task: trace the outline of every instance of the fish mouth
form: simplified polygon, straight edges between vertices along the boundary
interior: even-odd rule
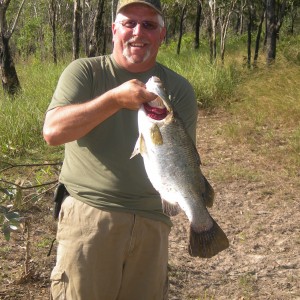
[[[158,97],[152,101],[143,104],[146,114],[146,115],[152,119],[157,120],[162,120],[166,118],[168,114],[168,111],[160,97]]]

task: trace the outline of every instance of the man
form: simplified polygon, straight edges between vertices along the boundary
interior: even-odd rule
[[[159,47],[166,34],[159,0],[145,0],[141,1],[119,0],[116,19],[112,26],[113,40],[113,51],[111,55],[76,60],[69,65],[61,76],[46,115],[43,133],[48,144],[53,145],[65,144],[65,156],[60,178],[70,195],[63,202],[59,217],[57,236],[58,245],[56,265],[51,274],[51,289],[52,299],[82,300],[158,300],[167,299],[168,287],[167,272],[168,250],[168,235],[172,224],[168,216],[163,214],[160,198],[148,179],[140,155],[129,160],[138,136],[137,119],[137,111],[142,104],[153,100],[156,96],[145,89],[145,82],[152,76],[158,76],[162,81],[189,133],[194,140],[197,115],[197,109],[194,92],[190,84],[182,77],[157,62],[156,58]]]

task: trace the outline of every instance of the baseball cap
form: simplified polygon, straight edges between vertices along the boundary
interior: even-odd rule
[[[151,7],[157,11],[161,16],[162,14],[162,9],[161,5],[160,0],[119,0],[118,3],[117,9],[117,13],[119,13],[120,10],[126,6],[130,5],[131,4],[138,3],[147,5]]]

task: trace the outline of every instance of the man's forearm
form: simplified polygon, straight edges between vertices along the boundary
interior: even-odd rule
[[[80,138],[84,136],[99,124],[118,111],[121,108],[115,100],[114,102],[111,91],[106,93],[91,101],[80,104],[74,104],[61,107],[57,107],[47,112],[43,129],[43,136],[47,143],[54,146],[63,144]]]

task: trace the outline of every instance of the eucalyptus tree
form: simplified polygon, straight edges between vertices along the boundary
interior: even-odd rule
[[[289,32],[290,34],[294,34],[294,30],[295,24],[297,20],[297,18],[300,14],[300,0],[288,0],[287,5],[288,8],[287,8],[289,16],[290,22],[289,28]]]
[[[14,18],[10,26],[8,26],[7,13],[11,0],[0,0],[0,60],[1,78],[2,84],[4,91],[13,96],[19,91],[21,87],[17,74],[13,58],[10,47],[9,42],[14,32],[24,4],[26,0],[22,0],[19,4],[19,6],[16,12],[11,14],[15,17]]]
[[[106,16],[105,14],[105,9],[108,5],[105,0],[98,0],[97,2],[96,9],[96,13],[94,18],[92,34],[90,38],[89,51],[88,57],[92,57],[101,54],[105,54],[106,50],[106,44],[108,31],[107,30],[107,19],[111,20],[111,19],[106,12]]]
[[[217,8],[217,4],[216,0],[210,0],[208,1],[210,12],[210,17],[208,25],[209,40],[210,50],[210,58],[211,62],[215,61],[216,59],[216,35],[217,31],[216,26],[217,28],[217,17],[216,12]]]
[[[241,0],[237,5],[235,11],[235,12],[237,16],[237,20],[236,24],[235,29],[236,34],[238,34],[242,35],[244,31],[244,25],[245,11],[247,4],[249,4],[248,0]],[[252,2],[251,3],[252,5]]]
[[[58,4],[57,0],[49,0],[49,20],[52,31],[52,52],[53,60],[54,64],[57,64],[57,28],[57,16]]]
[[[181,44],[182,39],[184,30],[184,21],[186,16],[188,4],[188,0],[185,0],[181,6],[180,4],[180,15],[179,30],[179,34],[177,46],[177,52],[178,56],[180,54]]]
[[[73,54],[72,59],[74,60],[78,58],[79,58],[80,46],[80,29],[82,14],[81,1],[79,0],[74,0],[74,5],[73,24]]]
[[[118,0],[111,0],[111,23],[113,23],[115,19],[116,15],[116,11],[118,2]]]
[[[195,32],[194,43],[194,47],[195,49],[199,49],[200,45],[200,32],[201,18],[202,12],[203,0],[198,0],[197,3],[196,17],[195,22]]]
[[[266,2],[262,2],[261,6],[259,22],[257,28],[257,32],[255,44],[255,49],[253,62],[254,68],[257,64],[258,56],[259,55],[260,43],[262,31],[263,23],[265,19],[266,8],[265,3]]]
[[[286,12],[286,8],[287,0],[266,0],[266,61],[268,65],[275,61],[276,55],[276,51],[277,41],[279,34],[280,29]]]
[[[220,27],[220,54],[222,62],[224,62],[225,52],[225,47],[227,34],[231,15],[235,9],[238,0],[223,0],[223,3],[218,6],[218,16]]]

